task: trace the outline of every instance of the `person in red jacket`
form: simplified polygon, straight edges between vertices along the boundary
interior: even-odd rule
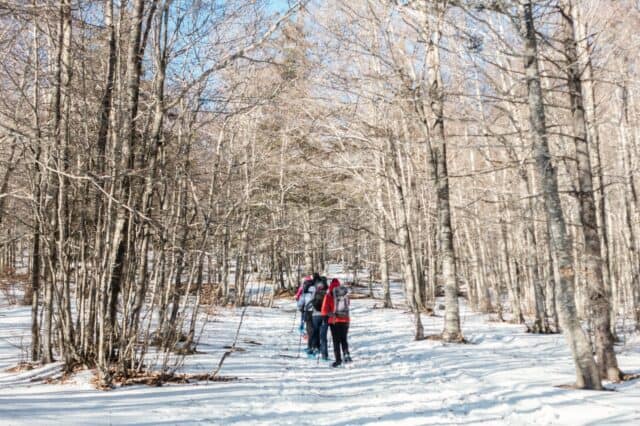
[[[335,278],[331,282],[327,293],[324,299],[321,311],[322,316],[328,316],[328,323],[331,330],[335,360],[332,366],[337,367],[342,364],[342,355],[344,355],[344,363],[351,362],[351,357],[349,351],[347,338],[350,320],[349,311],[349,306],[348,289],[340,284],[339,280]]]

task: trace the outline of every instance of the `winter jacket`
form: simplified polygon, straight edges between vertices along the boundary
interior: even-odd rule
[[[301,296],[297,302],[297,306],[300,311],[310,312],[314,309],[311,303],[313,299],[315,292],[316,288],[314,282],[310,280],[306,280],[303,285],[303,290]]]
[[[328,324],[343,323],[350,323],[350,318],[348,317],[344,318],[344,317],[337,318],[334,314],[335,310],[335,300],[333,295],[333,291],[335,288],[340,286],[339,280],[334,278],[329,286],[328,292],[325,296],[322,307],[321,314],[325,316],[329,316]]]
[[[299,301],[301,296],[303,292],[303,284],[301,284],[297,290],[295,297],[295,300],[298,301]]]
[[[295,297],[295,301],[299,301],[301,296],[303,293],[304,286],[304,282],[308,280],[310,280],[313,278],[310,276],[306,276],[305,278],[304,276],[303,282],[299,287],[297,290]]]

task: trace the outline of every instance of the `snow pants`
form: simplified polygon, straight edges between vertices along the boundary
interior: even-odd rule
[[[349,351],[347,339],[349,323],[339,322],[341,323],[335,323],[330,325],[332,335],[333,345],[335,360],[338,364],[342,363],[342,355],[346,356],[349,355]]]
[[[306,326],[307,340],[307,344],[308,350],[314,349],[313,344],[313,329],[314,329],[313,325],[312,312],[310,311],[305,311],[304,314],[305,322]]]

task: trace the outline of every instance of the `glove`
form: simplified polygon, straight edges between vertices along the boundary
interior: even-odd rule
[[[304,325],[302,322],[299,327],[299,331],[300,333],[304,333]]]

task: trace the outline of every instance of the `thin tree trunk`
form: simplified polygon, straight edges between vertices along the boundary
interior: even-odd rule
[[[549,272],[547,288],[548,293],[547,296],[547,306],[550,311],[549,315],[553,322],[553,328],[556,332],[560,331],[559,319],[558,315],[556,294],[557,296],[557,284],[560,280],[560,277],[554,250],[553,250],[550,224],[548,220],[546,223],[546,231],[547,253],[549,261]]]
[[[304,256],[304,271],[305,275],[309,275],[314,272],[312,239],[311,234],[311,219],[308,207],[304,213],[303,212],[304,217],[303,232]]]
[[[376,221],[378,228],[378,249],[380,273],[380,278],[383,290],[383,304],[384,308],[392,308],[390,289],[389,268],[387,252],[387,243],[386,222],[384,212],[384,202],[381,178],[383,165],[382,159],[376,159],[377,172],[376,179],[376,198],[377,216]]]
[[[511,306],[513,321],[519,324],[524,324],[525,321],[522,313],[520,291],[517,278],[511,272],[511,261],[509,253],[509,244],[506,221],[503,219],[500,220],[502,254],[503,268],[507,276],[507,284]]]
[[[640,268],[638,264],[640,257],[638,253],[638,239],[634,223],[637,212],[635,208],[637,196],[633,175],[630,164],[631,152],[629,145],[628,129],[629,125],[628,110],[628,100],[627,87],[623,86],[620,90],[622,104],[620,110],[620,125],[619,129],[622,148],[621,153],[621,160],[623,172],[625,179],[625,189],[623,192],[623,198],[625,210],[625,222],[627,229],[628,247],[630,262],[630,286],[631,292],[629,299],[633,307],[633,315],[636,325],[636,330],[640,330]]]
[[[401,251],[401,262],[402,270],[405,286],[405,294],[409,307],[414,314],[415,322],[415,340],[421,340],[424,336],[424,332],[420,318],[420,311],[416,301],[414,269],[412,263],[412,252],[411,235],[408,222],[405,190],[401,176],[400,163],[402,161],[401,154],[394,135],[390,135],[387,139],[388,150],[392,158],[392,166],[390,170],[391,174],[396,204],[396,214],[398,238]]]
[[[32,334],[31,351],[32,362],[41,360],[41,351],[39,317],[39,312],[41,273],[41,229],[42,229],[40,208],[41,204],[41,185],[42,176],[40,164],[41,159],[42,143],[40,127],[39,110],[40,100],[39,69],[40,65],[39,58],[39,46],[38,27],[34,16],[33,35],[33,65],[34,69],[33,84],[33,125],[36,133],[35,148],[35,155],[33,185],[33,190],[34,204],[32,216],[34,229],[32,239],[31,265],[30,269],[31,275],[31,291],[32,295],[31,304],[31,330]]]
[[[440,53],[439,48],[441,33],[439,27],[432,30],[428,48],[428,84],[430,100],[430,107],[433,121],[430,126],[433,150],[436,163],[438,220],[440,257],[442,264],[441,271],[445,294],[445,314],[444,329],[442,333],[443,340],[450,342],[459,342],[464,341],[460,326],[460,315],[459,311],[457,275],[454,250],[450,202],[449,178],[447,168],[447,147],[444,124],[444,110],[443,87],[440,64]]]

